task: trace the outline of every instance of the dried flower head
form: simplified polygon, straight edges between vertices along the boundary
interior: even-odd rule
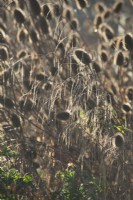
[[[32,15],[39,16],[41,12],[41,9],[40,4],[38,0],[34,0],[33,2],[33,0],[29,0],[29,4],[32,12],[34,14]]]
[[[75,0],[76,5],[79,10],[86,8],[88,5],[88,4],[87,0]]]
[[[79,48],[80,49],[75,49],[73,53],[73,59],[75,60],[77,64],[82,65],[88,65],[92,62],[92,58],[91,54],[90,54],[84,50]]]
[[[65,121],[69,119],[70,117],[70,113],[66,111],[61,111],[63,112],[59,112],[56,116],[58,120],[62,120]]]
[[[114,63],[119,66],[122,66],[124,62],[124,56],[122,52],[123,51],[118,51],[115,55],[114,59]]]
[[[46,17],[47,20],[52,20],[53,16],[52,15],[52,11],[49,5],[45,4],[42,6],[42,10],[44,17]]]
[[[22,24],[25,22],[25,14],[20,8],[16,8],[14,11],[14,16],[17,23]]]
[[[124,145],[125,141],[124,137],[119,131],[118,134],[117,132],[113,138],[112,143],[113,141],[113,146],[116,147],[120,148]]]
[[[122,10],[123,2],[122,0],[118,0],[114,3],[113,8],[113,12],[118,13]]]

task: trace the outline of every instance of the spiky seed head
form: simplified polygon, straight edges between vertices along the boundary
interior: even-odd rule
[[[11,121],[14,127],[18,127],[17,128],[21,126],[21,124],[20,117],[16,114],[12,114],[11,117]]]
[[[18,42],[23,42],[21,43],[25,42],[28,36],[28,31],[24,28],[20,29],[19,29],[17,34],[17,38]]]
[[[48,78],[45,74],[41,73],[37,73],[35,78],[37,79],[35,80],[41,81],[45,81],[45,83],[48,79]]]
[[[92,62],[92,58],[91,54],[87,53],[85,50],[78,48],[80,49],[76,49],[74,50],[73,59],[78,63],[76,64],[83,65],[88,65]]]
[[[66,111],[61,111],[63,112],[59,112],[56,116],[58,120],[63,120],[64,121],[69,120],[70,116],[70,113]]]
[[[130,101],[133,101],[133,87],[128,87],[126,93],[127,91],[127,96]]]
[[[14,107],[14,103],[13,102],[10,98],[2,96],[1,94],[0,97],[0,104],[1,104],[7,108],[12,109]]]
[[[19,59],[26,56],[27,54],[27,52],[26,51],[22,49],[23,50],[20,50],[17,54],[17,58],[19,58]],[[17,66],[17,68],[18,68],[18,67]]]
[[[16,8],[14,11],[14,16],[17,23],[22,24],[25,22],[25,15],[23,11],[19,8]]]
[[[131,110],[131,105],[127,102],[128,103],[123,103],[122,108],[123,111],[128,114]]]
[[[94,19],[94,25],[98,30],[99,25],[102,24],[103,20],[102,16],[99,14],[97,14]]]
[[[114,35],[114,33],[113,29],[109,26],[105,28],[105,34],[107,39],[109,40],[113,39]]]
[[[122,52],[123,51],[119,51],[115,54],[114,61],[115,59],[115,64],[119,66],[123,66],[124,60],[124,56]]]
[[[75,31],[79,29],[79,23],[77,19],[78,18],[76,18],[72,19],[72,21],[70,23],[70,28]]]
[[[113,11],[114,13],[118,13],[122,10],[123,2],[122,0],[119,0],[115,2],[113,6]]]
[[[120,148],[124,145],[125,141],[124,137],[119,131],[118,134],[117,132],[113,138],[112,143],[113,141],[113,146],[116,147]]]
[[[32,15],[39,16],[41,12],[41,9],[40,4],[38,0],[29,0],[29,4],[32,12],[34,14]]]
[[[39,39],[39,35],[37,31],[35,29],[31,29],[30,32],[30,37],[33,43],[37,43]]]
[[[96,73],[99,73],[101,71],[101,67],[99,63],[98,65],[98,63],[94,61],[92,64],[92,66]]]
[[[96,12],[97,12],[101,13],[105,11],[106,7],[104,3],[103,2],[99,2],[95,4],[95,8]]]
[[[63,14],[65,18],[68,22],[72,20],[72,15],[73,17],[72,10],[71,12],[70,8],[66,8],[66,10],[65,8],[63,12],[65,12]]]
[[[46,17],[47,20],[52,20],[52,12],[50,6],[46,4],[45,3],[42,7],[42,11],[45,18]]]
[[[53,8],[54,14],[57,18],[58,17],[61,16],[61,12],[62,14],[61,9],[61,8],[59,4],[54,4]]]
[[[108,19],[111,15],[111,10],[110,9],[106,9],[102,14],[103,19]]]
[[[100,55],[101,59],[102,62],[106,63],[108,60],[108,55],[106,51],[104,50],[102,50]]]
[[[21,99],[19,102],[20,109],[25,112],[29,112],[33,110],[33,104],[32,100],[28,99]]]
[[[44,17],[45,16],[40,16],[39,20],[40,24],[40,27],[43,33],[44,34],[48,34],[49,32],[49,27],[48,23]]]
[[[123,45],[126,50],[132,51],[133,49],[133,37],[131,33],[127,33],[124,38],[123,41]]]
[[[86,8],[88,5],[88,4],[87,0],[75,0],[76,5],[79,10]]]
[[[9,55],[8,51],[6,47],[2,46],[1,48],[0,46],[0,60],[5,61],[9,58]]]

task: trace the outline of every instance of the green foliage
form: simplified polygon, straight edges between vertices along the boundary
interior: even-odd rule
[[[0,199],[7,200],[16,200],[18,195],[20,194],[24,194],[22,196],[26,195],[27,189],[29,188],[34,189],[33,180],[32,181],[32,176],[27,174],[25,176],[16,169],[12,167],[9,166],[11,165],[7,162],[9,158],[12,159],[10,158],[18,157],[19,154],[14,150],[10,150],[9,148],[5,147],[3,148],[2,146],[0,153],[0,159],[4,158],[5,162],[4,162],[3,166],[0,167]]]
[[[66,169],[65,172],[58,172],[57,174],[61,180],[63,184],[61,189],[53,193],[52,198],[53,200],[57,200],[61,198],[63,200],[85,200],[89,199],[90,200],[94,200],[98,199],[98,197],[102,191],[102,189],[101,185],[98,184],[96,178],[94,177],[87,177],[87,179],[85,179],[85,177],[80,174],[78,178],[78,174],[77,176],[76,171],[73,169]],[[81,181],[82,179],[82,183]]]

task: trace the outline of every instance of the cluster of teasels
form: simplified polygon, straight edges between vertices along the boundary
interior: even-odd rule
[[[60,1],[52,1],[48,2],[35,0],[17,0],[8,2],[1,8],[0,25],[0,106],[0,120],[2,130],[6,132],[9,137],[19,137],[19,133],[27,138],[34,137],[37,141],[45,143],[52,146],[58,143],[58,136],[66,129],[77,122],[80,117],[80,110],[91,113],[88,118],[87,125],[94,119],[93,110],[104,109],[105,104],[114,109],[118,109],[124,115],[133,118],[133,30],[127,30],[121,35],[113,29],[110,22],[112,18],[116,18],[116,25],[123,5],[123,0],[118,0],[109,8],[102,2],[96,3],[94,7],[95,16],[93,22],[94,34],[97,34],[98,40],[98,45],[96,51],[97,56],[93,55],[92,51],[88,51],[82,47],[82,42],[80,38],[80,23],[68,0]],[[75,5],[78,10],[84,10],[90,6],[88,0],[75,0]],[[116,146],[120,146],[124,140],[122,134],[116,134]],[[100,111],[102,114],[98,115],[96,124],[100,122],[100,118],[104,112]],[[101,94],[105,96],[104,100]],[[47,140],[52,142],[48,144]],[[133,2],[129,1],[132,6]],[[38,156],[35,154],[34,159]]]

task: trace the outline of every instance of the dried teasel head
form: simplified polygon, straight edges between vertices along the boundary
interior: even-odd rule
[[[59,3],[58,5],[57,3],[53,5],[53,10],[54,14],[56,17],[60,17],[62,13],[61,7]]]
[[[114,57],[114,63],[119,66],[123,66],[124,60],[124,56],[122,51],[118,51],[118,53],[117,51]]]
[[[125,139],[123,135],[119,132],[115,134],[112,140],[112,142],[113,146],[119,148],[123,147],[123,146],[125,143]]]
[[[20,110],[25,112],[29,112],[33,110],[34,105],[31,99],[28,99],[24,98],[26,99],[21,99],[19,100],[19,104]]]
[[[29,3],[32,13],[35,17],[40,15],[41,11],[41,9],[40,4],[38,0],[34,0],[33,2],[33,0],[29,0]]]
[[[109,60],[108,59],[109,55],[108,55],[107,51],[103,50],[100,52],[100,57],[102,62],[105,63]]]
[[[99,25],[103,23],[103,19],[101,14],[97,14],[94,19],[94,26],[97,30],[99,26]]]
[[[70,28],[75,31],[77,31],[79,28],[79,22],[77,18],[73,18],[70,23]]]
[[[72,10],[68,7],[64,9],[63,14],[64,18],[69,22],[72,20],[73,16]]]
[[[2,46],[0,46],[0,60],[5,61],[9,58],[9,56],[8,49],[6,47]]]
[[[17,23],[22,24],[25,22],[25,14],[20,8],[16,8],[14,11],[14,17]]]
[[[11,114],[11,121],[13,126],[17,128],[20,127],[21,127],[21,122],[20,117],[16,114]]]
[[[133,101],[133,87],[131,86],[132,87],[128,87],[126,90],[126,94],[129,101]]]
[[[107,20],[111,15],[112,14],[110,9],[106,9],[102,14],[103,19]]]
[[[102,23],[99,27],[99,31],[100,35],[104,38],[105,42],[107,42],[113,39],[114,37],[114,30],[106,23]]]
[[[80,49],[75,49],[73,53],[73,58],[76,62],[77,64],[82,65],[89,65],[92,61],[92,55],[84,50],[79,48]]]
[[[22,58],[26,56],[27,54],[26,50],[22,49],[17,53],[17,58],[21,59]]]
[[[48,20],[52,20],[53,16],[51,15],[53,15],[51,7],[47,4],[44,4],[42,7],[43,16]]]
[[[131,104],[127,102],[125,104],[124,102],[122,106],[122,110],[125,114],[129,114],[132,109]]]
[[[33,43],[34,44],[38,42],[39,40],[39,35],[37,31],[38,30],[36,30],[32,28],[30,31],[30,38]]]
[[[122,10],[123,2],[122,0],[118,0],[114,3],[113,8],[114,9],[112,9],[114,13],[118,13]]]
[[[101,13],[105,11],[106,9],[106,7],[104,3],[103,2],[99,2],[95,4],[95,8],[96,12]]]
[[[42,30],[43,34],[48,34],[49,32],[49,25],[47,21],[44,17],[45,16],[40,16],[39,21],[40,29]]]
[[[22,28],[18,30],[17,34],[17,38],[18,42],[22,42],[22,43],[26,41],[28,37],[28,31],[24,28]]]
[[[101,67],[99,63],[95,61],[92,63],[92,68],[94,69],[96,73],[99,73],[101,71]]]
[[[14,107],[14,103],[10,98],[2,96],[1,94],[0,97],[0,104],[1,104],[5,107],[9,109],[12,109]]]
[[[76,32],[72,32],[68,35],[68,39],[67,48],[70,48],[78,46],[79,42],[79,34]]]
[[[88,4],[87,0],[75,0],[76,5],[79,10],[86,8],[88,5]]]
[[[64,111],[57,113],[56,118],[59,120],[65,121],[70,119],[70,115],[71,116],[69,112],[67,111]]]
[[[123,41],[123,46],[125,50],[127,50],[132,51],[133,49],[133,37],[131,33],[128,33],[124,36]]]

